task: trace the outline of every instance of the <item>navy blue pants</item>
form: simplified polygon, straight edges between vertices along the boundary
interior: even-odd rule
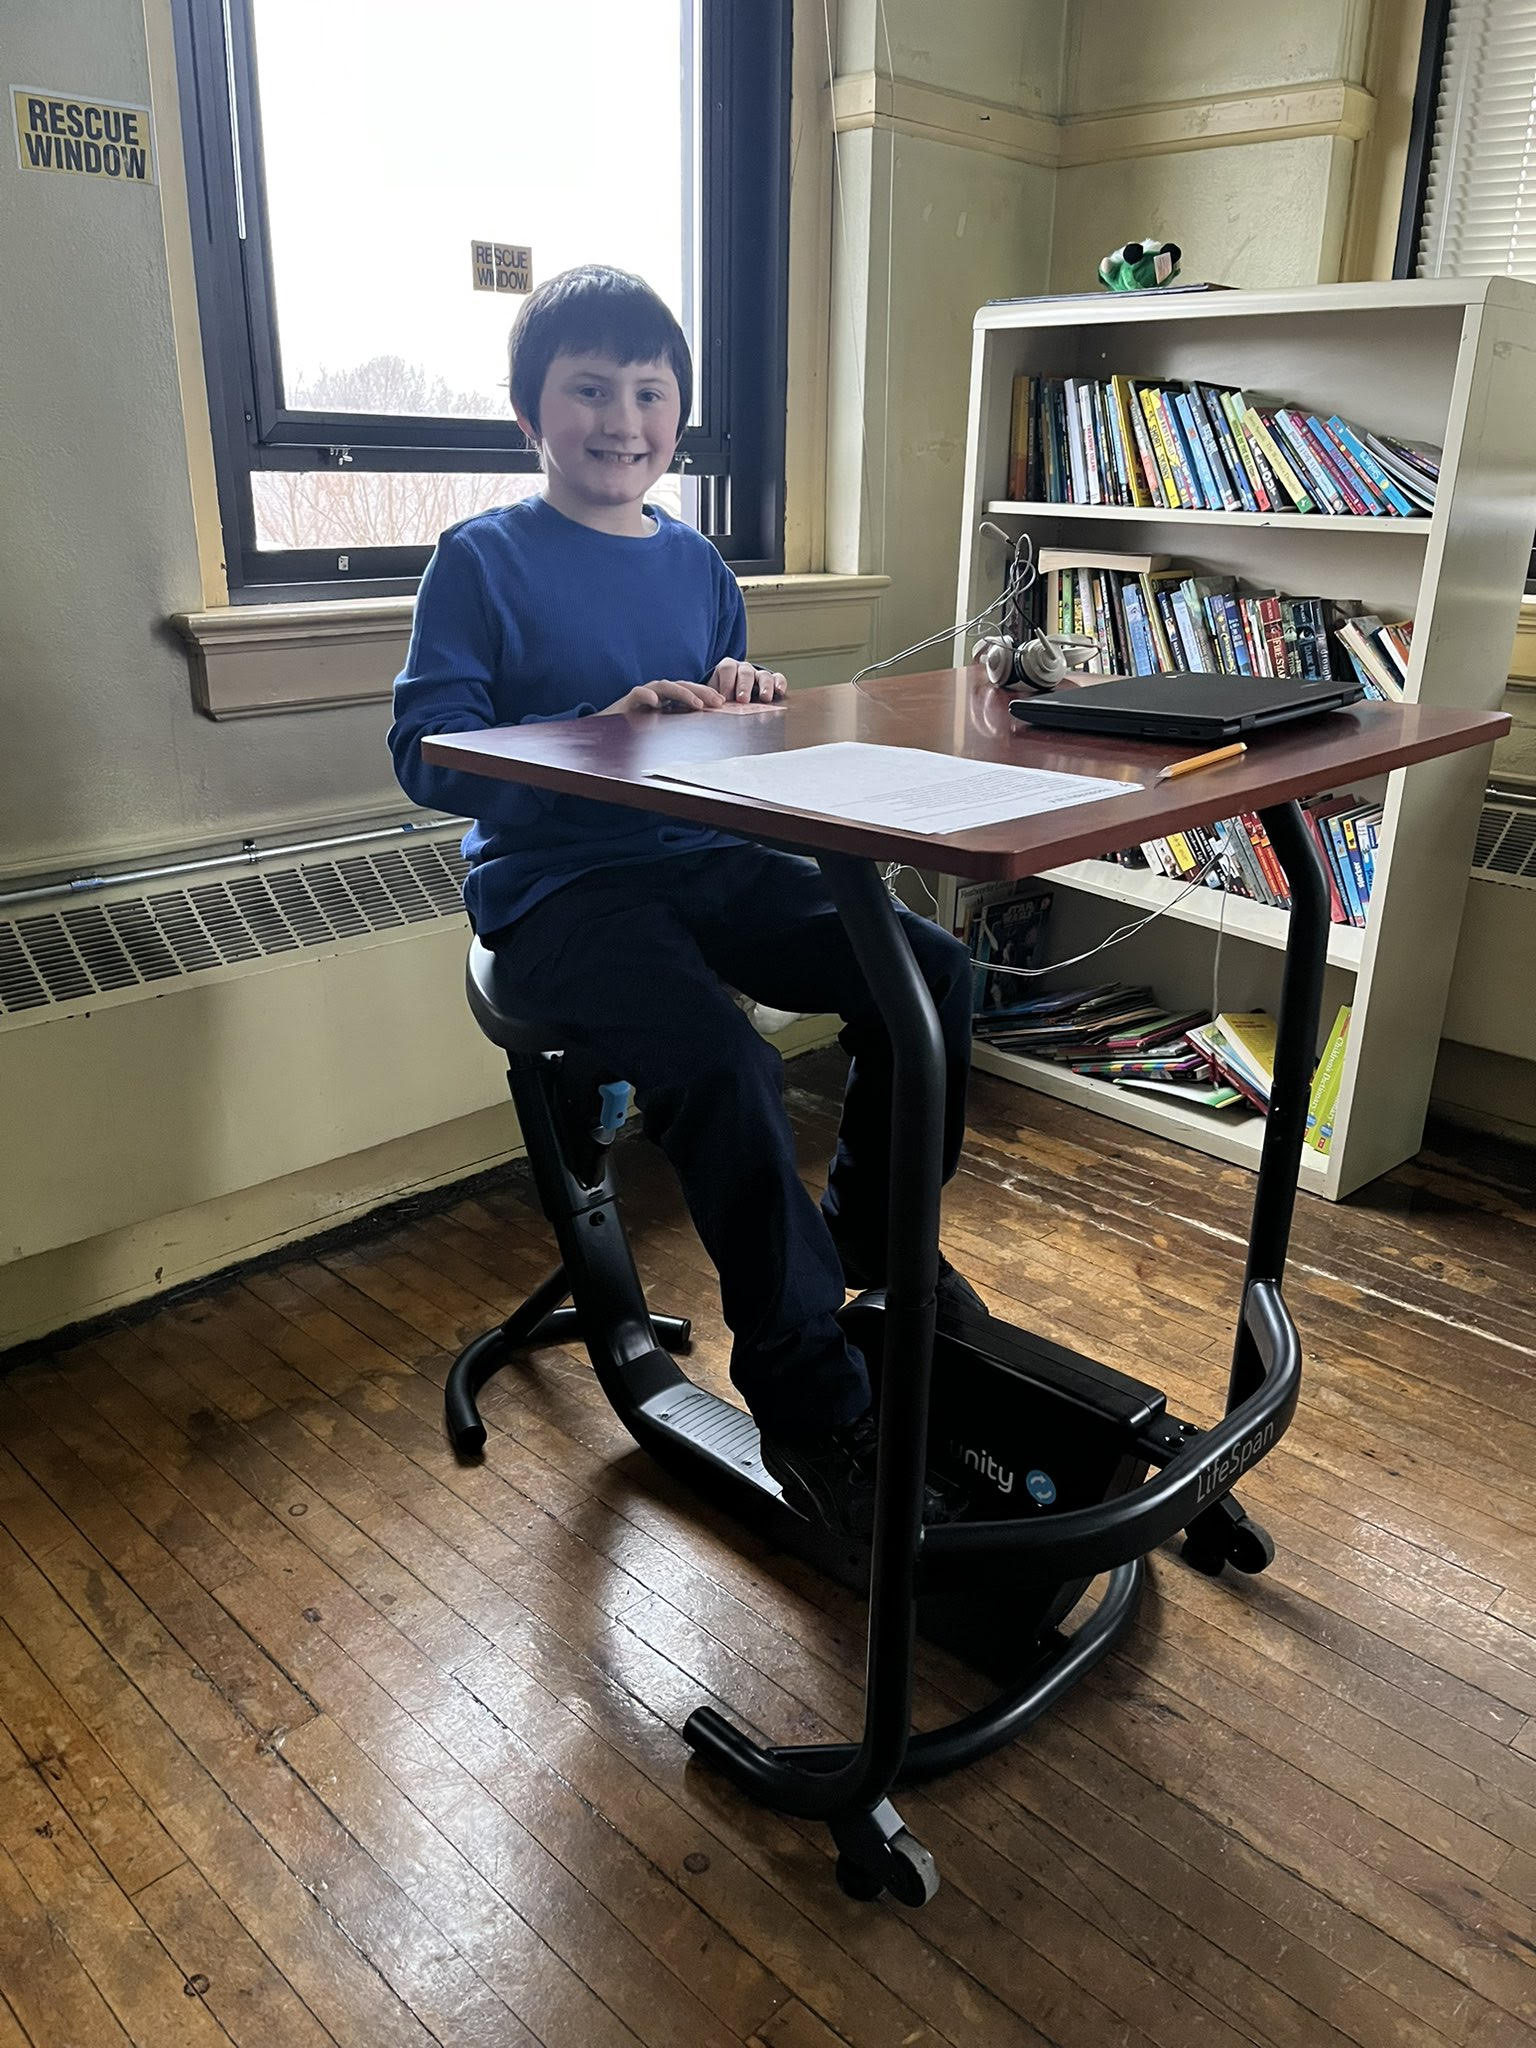
[[[806,1434],[857,1418],[871,1398],[864,1362],[833,1321],[845,1298],[838,1244],[863,1275],[884,1279],[892,1073],[888,1036],[816,863],[745,844],[592,872],[566,885],[501,932],[487,934],[509,996],[633,1084],[647,1135],[659,1144],[678,1174],[696,1229],[719,1274],[724,1317],[733,1334],[731,1378],[762,1427],[787,1434]],[[727,992],[727,985],[772,1008],[842,1016],[841,1044],[851,1057],[838,1138],[820,1214],[799,1176],[792,1130],[783,1104],[782,1063]],[[935,924],[903,908],[902,924],[937,1008],[947,1053],[943,1178],[955,1171],[963,1136],[971,1018],[970,962],[962,945]]]

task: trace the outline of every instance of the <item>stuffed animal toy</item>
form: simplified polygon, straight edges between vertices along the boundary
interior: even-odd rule
[[[1108,290],[1121,292],[1145,290],[1168,284],[1178,273],[1182,249],[1176,244],[1145,239],[1127,243],[1104,258],[1098,266],[1099,279]]]

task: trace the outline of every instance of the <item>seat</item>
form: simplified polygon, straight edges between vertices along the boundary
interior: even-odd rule
[[[486,1038],[510,1054],[531,1054],[565,1049],[549,1026],[518,1012],[499,983],[499,956],[476,938],[471,939],[466,966],[466,992],[471,1012]]]

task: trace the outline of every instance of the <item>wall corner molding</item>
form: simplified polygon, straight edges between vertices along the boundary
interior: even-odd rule
[[[1222,94],[1055,119],[905,79],[868,71],[841,75],[832,82],[833,121],[838,134],[875,129],[937,141],[1047,168],[1068,169],[1149,156],[1318,136],[1358,141],[1371,132],[1377,101],[1362,86],[1343,79],[1320,80],[1237,94]]]

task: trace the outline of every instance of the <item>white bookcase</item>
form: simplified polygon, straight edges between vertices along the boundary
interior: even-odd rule
[[[1536,283],[1497,278],[1397,282],[1284,291],[1055,299],[986,306],[975,319],[957,617],[971,617],[1001,589],[1002,547],[978,529],[983,518],[1046,544],[1154,553],[1267,590],[1355,599],[1387,619],[1415,618],[1408,698],[1430,704],[1492,710],[1501,704],[1536,520]],[[1434,516],[1408,519],[1180,511],[1010,502],[1007,498],[1011,394],[1017,373],[1212,382],[1444,448]],[[1481,749],[1353,786],[1386,806],[1366,928],[1332,927],[1322,1033],[1342,1003],[1353,1006],[1347,1060],[1330,1155],[1304,1154],[1302,1186],[1337,1200],[1416,1152],[1421,1138],[1488,761]],[[1149,982],[1169,1002],[1207,1005],[1220,930],[1220,1008],[1276,1009],[1287,913],[1203,888],[1086,970],[1096,978]],[[1200,1110],[977,1045],[977,1066],[1240,1165],[1256,1167],[1262,1119]],[[1044,875],[1055,894],[1046,958],[1067,959],[1142,910],[1171,902],[1182,886],[1147,872],[1089,860]]]

